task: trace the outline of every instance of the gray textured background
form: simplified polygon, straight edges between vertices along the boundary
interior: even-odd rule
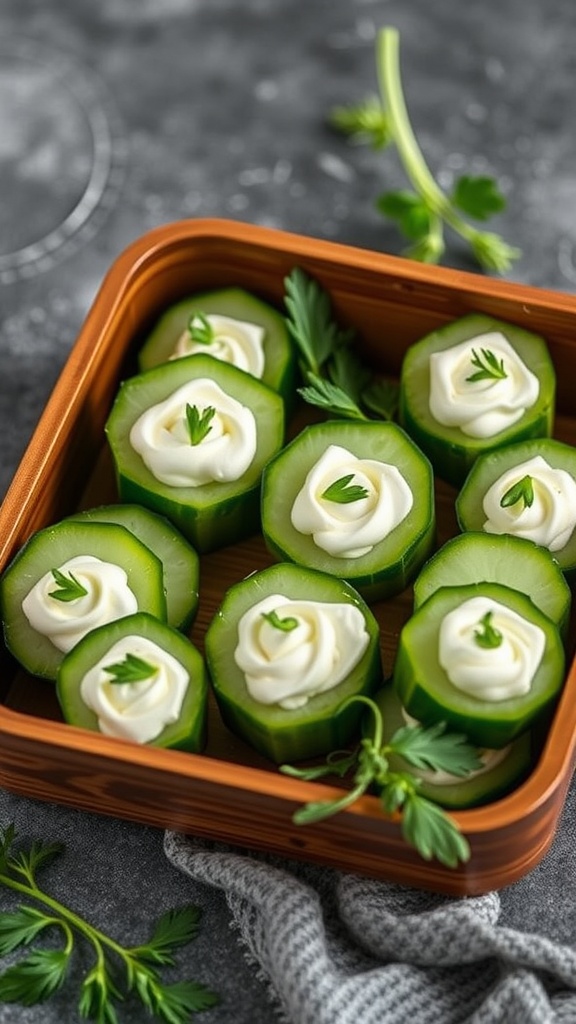
[[[182,217],[222,216],[394,253],[403,248],[396,231],[373,211],[377,193],[406,184],[394,155],[351,146],[326,128],[325,117],[332,104],[357,101],[375,90],[374,39],[377,28],[388,23],[400,29],[402,72],[411,118],[431,167],[445,186],[460,172],[496,175],[509,203],[493,226],[524,251],[509,278],[573,293],[576,283],[576,134],[574,130],[576,6],[572,0],[486,0],[481,5],[449,0],[113,0],[1,0],[0,17],[0,495],[4,492],[105,272],[119,251],[150,227]],[[24,835],[65,839],[69,854],[49,872],[51,885],[120,937],[138,942],[155,916],[171,904],[192,900],[207,908],[202,936],[179,960],[187,972],[222,992],[222,1006],[197,1018],[211,1024],[263,1024],[273,1018],[263,987],[247,965],[230,931],[224,898],[186,881],[163,860],[160,832],[0,795],[0,823],[15,819]],[[555,846],[538,870],[503,894],[505,923],[576,942],[572,792]],[[0,1021],[67,1024],[77,1020],[70,988],[44,1009],[0,1007]],[[467,253],[451,238],[446,264],[471,270]],[[127,1005],[121,1019],[140,1023],[141,1009]],[[9,904],[0,892],[0,910]]]

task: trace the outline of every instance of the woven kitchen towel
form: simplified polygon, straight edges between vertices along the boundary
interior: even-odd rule
[[[500,903],[498,893],[455,899],[320,868],[235,852],[229,848],[167,831],[163,845],[168,858],[180,871],[225,891],[232,915],[248,954],[268,982],[281,1019],[292,1024],[576,1024],[576,951],[549,939],[499,925]]]

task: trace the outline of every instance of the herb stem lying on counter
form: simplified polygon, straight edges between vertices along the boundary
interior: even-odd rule
[[[510,245],[497,233],[481,230],[468,222],[463,213],[481,222],[505,208],[505,199],[492,178],[464,176],[458,178],[450,195],[446,194],[437,182],[427,165],[410,122],[402,87],[399,65],[399,32],[388,26],[378,33],[376,48],[376,60],[381,99],[373,98],[355,106],[336,107],[329,116],[332,125],[346,134],[361,140],[369,139],[376,149],[394,144],[406,175],[415,191],[389,191],[378,197],[377,206],[381,213],[394,219],[411,244],[404,254],[421,262],[438,263],[445,252],[444,225],[448,226],[468,244],[481,268],[503,274],[522,253],[519,249]]]
[[[464,777],[481,766],[477,749],[468,743],[463,735],[447,731],[443,722],[427,728],[420,725],[406,725],[397,730],[387,744],[383,744],[383,720],[379,707],[371,698],[356,695],[344,703],[362,702],[370,709],[373,723],[371,734],[365,735],[355,751],[335,752],[328,756],[325,764],[308,768],[298,768],[288,765],[280,765],[280,772],[311,782],[332,774],[342,778],[352,772],[353,786],[334,800],[310,802],[295,812],[293,822],[304,825],[318,822],[347,808],[368,791],[377,788],[383,811],[387,814],[401,813],[401,827],[404,838],[426,861],[435,858],[450,868],[469,859],[470,851],[468,843],[455,822],[440,806],[418,793],[420,780],[412,773],[392,771],[389,764],[389,754],[399,754],[415,768],[449,772],[454,775]]]
[[[219,997],[193,980],[164,985],[156,967],[174,965],[173,952],[191,941],[198,932],[200,910],[192,906],[169,911],[157,921],[151,938],[143,945],[126,948],[99,930],[40,888],[36,879],[37,870],[46,865],[64,850],[62,844],[33,842],[28,852],[14,849],[15,829],[11,824],[0,833],[0,884],[43,905],[44,910],[21,904],[16,910],[0,914],[0,955],[5,955],[23,946],[29,946],[46,928],[61,928],[65,941],[62,949],[32,948],[28,954],[0,974],[0,1002],[17,1003],[28,1006],[43,1002],[55,993],[64,983],[75,947],[75,933],[79,934],[92,946],[95,962],[82,981],[78,1006],[80,1015],[101,1024],[119,1024],[115,1003],[124,999],[126,993],[135,993],[149,1014],[168,1024],[185,1024],[191,1019],[190,1015],[215,1005]],[[120,987],[117,965],[122,965],[125,972],[124,992]]]

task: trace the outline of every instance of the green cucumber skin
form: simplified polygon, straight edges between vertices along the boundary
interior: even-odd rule
[[[280,563],[254,574],[230,588],[206,632],[205,649],[210,678],[221,716],[228,728],[276,764],[295,762],[322,755],[343,747],[357,735],[362,713],[359,703],[342,710],[341,703],[352,694],[371,694],[381,685],[382,673],[378,624],[360,595],[343,581],[288,563]],[[262,705],[249,695],[243,674],[233,660],[239,618],[253,605],[270,593],[282,593],[292,599],[315,599],[334,602],[349,601],[364,613],[370,639],[368,647],[360,662],[336,688],[313,697],[304,708],[290,710]]]
[[[162,315],[141,349],[138,357],[140,370],[147,370],[168,360],[178,339],[186,328],[193,313],[219,314],[256,324],[265,329],[264,344],[265,365],[262,382],[281,394],[287,402],[293,402],[297,378],[297,367],[295,353],[283,315],[264,301],[240,288],[228,288],[201,293],[182,300],[172,306]]]
[[[190,752],[202,752],[206,741],[208,678],[204,661],[198,650],[178,631],[145,613],[138,613],[93,630],[62,659],[56,682],[56,691],[65,721],[69,724],[95,732],[100,732],[97,717],[84,703],[80,695],[79,683],[88,670],[102,658],[113,644],[128,635],[139,635],[155,642],[179,660],[189,672],[190,680],[179,719],[165,728],[148,746],[184,750]]]
[[[129,379],[121,385],[106,425],[106,433],[114,459],[119,497],[122,502],[139,504],[169,519],[199,553],[206,553],[254,534],[260,528],[260,496],[261,476],[264,465],[282,446],[284,439],[284,403],[277,393],[241,370],[207,356],[194,355],[161,365]],[[166,486],[157,480],[130,446],[129,436],[132,426],[146,408],[163,400],[186,382],[201,377],[211,377],[231,396],[251,408],[256,418],[258,435],[256,455],[251,466],[239,481],[186,488]]]
[[[538,720],[545,721],[552,713],[558,693],[563,683],[565,659],[562,641],[556,626],[523,593],[498,584],[485,583],[465,586],[439,588],[410,618],[401,631],[393,673],[393,682],[397,695],[409,714],[426,725],[445,720],[451,730],[466,734],[471,742],[483,747],[500,748],[508,744]],[[506,605],[543,629],[546,635],[546,648],[540,665],[533,680],[530,693],[524,697],[496,702],[485,702],[469,697],[451,685],[438,661],[437,648],[438,628],[441,618],[470,597],[485,595]]]
[[[488,582],[499,583],[523,592],[557,625],[563,639],[567,640],[572,596],[571,591],[558,564],[549,552],[531,541],[507,535],[496,535],[475,531],[456,535],[439,548],[423,567],[413,583],[414,607],[416,611],[439,587]]]
[[[137,504],[114,504],[88,509],[75,514],[71,519],[104,522],[114,522],[124,526],[154,552],[163,564],[168,624],[184,632],[193,624],[199,602],[199,560],[197,552],[167,518]]]
[[[526,778],[532,765],[532,740],[530,732],[526,730],[511,744],[510,751],[502,762],[483,774],[470,778],[464,778],[452,784],[438,785],[426,780],[422,780],[419,787],[420,794],[446,808],[455,810],[475,807],[494,801],[508,793]],[[381,711],[383,722],[383,738],[384,744],[388,743],[395,731],[407,724],[401,712],[401,704],[392,686],[388,685],[382,688],[373,698]],[[400,755],[391,753],[388,757],[392,770],[417,774],[412,766]]]
[[[482,531],[485,518],[482,505],[484,495],[491,485],[508,469],[538,455],[542,456],[553,468],[564,469],[576,479],[576,448],[552,438],[540,438],[510,445],[481,456],[471,470],[457,495],[455,505],[458,524],[462,532]],[[553,553],[553,557],[565,574],[570,584],[576,583],[576,529],[563,549]]]
[[[402,429],[393,423],[376,422],[356,423],[350,421],[331,420],[307,427],[265,466],[262,482],[262,529],[267,549],[279,560],[304,565],[346,580],[370,603],[393,596],[403,590],[412,580],[434,548],[436,533],[433,472],[428,459],[420,452]],[[357,559],[333,557],[319,548],[310,536],[303,535],[292,526],[289,513],[309,471],[330,444],[342,445],[358,457],[379,459],[397,464],[414,493],[414,505],[406,519],[368,554]]]
[[[161,620],[167,620],[162,563],[143,543],[121,525],[109,523],[91,523],[65,520],[35,533],[18,552],[0,579],[0,609],[6,645],[14,656],[32,675],[55,680],[63,654],[51,641],[31,628],[21,608],[22,600],[37,581],[47,572],[75,556],[89,554],[120,564],[127,573],[129,586],[137,597],[139,610],[148,612]]]
[[[428,335],[412,345],[406,353],[401,370],[399,405],[399,421],[416,443],[429,457],[439,477],[459,488],[479,455],[487,450],[518,441],[551,435],[553,427],[556,385],[554,368],[545,342],[541,337],[512,324],[480,314],[470,314]],[[432,352],[444,350],[465,340],[493,330],[501,331],[517,351],[524,362],[540,379],[540,395],[534,406],[515,424],[491,438],[481,439],[469,438],[460,428],[442,426],[431,415],[428,406],[430,383],[428,357]]]

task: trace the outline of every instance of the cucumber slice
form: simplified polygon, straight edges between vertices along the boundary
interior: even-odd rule
[[[181,749],[199,753],[205,745],[206,731],[208,680],[203,658],[191,642],[178,631],[145,613],[136,613],[94,630],[75,646],[64,658],[59,668],[56,687],[57,696],[66,722],[96,732],[102,732],[97,715],[83,700],[80,685],[87,672],[98,664],[120,640],[130,637],[144,638],[172,656],[188,672],[189,680],[177,720],[166,724],[156,736],[147,742],[152,746]],[[125,687],[131,684],[119,684]]]
[[[192,623],[196,614],[199,600],[199,559],[195,550],[168,519],[138,505],[112,504],[89,509],[75,514],[71,519],[95,522],[115,522],[125,527],[146,545],[160,560],[163,566],[168,624],[182,631],[186,630]]]
[[[291,762],[325,754],[346,744],[357,731],[362,713],[359,703],[342,710],[341,703],[354,694],[370,694],[380,685],[382,676],[377,622],[363,600],[348,584],[331,576],[287,563],[279,563],[252,575],[230,588],[206,633],[205,644],[206,658],[216,698],[224,724],[275,763]],[[290,600],[350,605],[362,614],[367,632],[366,648],[360,659],[342,681],[332,688],[312,696],[304,706],[289,709],[276,704],[265,704],[250,695],[244,672],[236,663],[234,655],[238,642],[238,625],[243,616],[261,601],[275,595],[282,595]]]
[[[120,388],[106,425],[106,431],[115,464],[121,502],[140,504],[167,517],[201,553],[213,550],[257,532],[259,528],[260,478],[264,465],[282,446],[284,435],[284,407],[281,397],[265,385],[237,368],[207,356],[195,355],[169,362],[125,381]],[[255,456],[245,473],[238,480],[205,483],[195,486],[172,486],[159,482],[130,444],[130,432],[134,424],[146,410],[168,398],[182,386],[197,379],[211,379],[230,397],[250,409],[255,419],[257,436]]]
[[[498,748],[505,746],[537,721],[547,721],[564,678],[564,654],[562,642],[556,626],[524,594],[496,583],[480,583],[466,586],[439,588],[410,618],[401,631],[393,673],[393,684],[400,700],[410,715],[425,724],[444,720],[452,730],[465,733],[471,742],[483,747]],[[439,660],[439,631],[443,618],[469,599],[481,596],[505,606],[542,630],[545,640],[544,651],[527,694],[500,700],[487,700],[472,696],[453,686]],[[498,681],[493,662],[486,670],[486,682]]]
[[[413,584],[415,610],[440,587],[487,582],[499,583],[525,593],[558,627],[563,637],[567,636],[571,603],[571,591],[557,563],[548,551],[530,541],[506,535],[490,535],[477,531],[458,535],[449,540],[435,552],[422,569]]]
[[[357,422],[333,420],[308,426],[268,464],[264,471],[262,485],[262,530],[268,548],[277,558],[301,564],[345,579],[370,602],[396,594],[405,588],[429,555],[435,541],[435,517],[432,469],[429,462],[399,426],[389,422]],[[358,557],[342,557],[330,554],[317,544],[311,534],[304,534],[294,527],[291,517],[294,503],[309,474],[331,445],[343,447],[357,458],[375,460],[398,467],[413,496],[413,504],[406,517],[368,552]],[[343,505],[332,503],[338,516]],[[322,495],[318,495],[318,504],[322,504]]]
[[[477,462],[466,479],[456,499],[456,513],[460,529],[464,531],[484,531],[486,518],[483,506],[484,498],[488,490],[506,473],[540,455],[554,469],[564,470],[576,482],[576,448],[554,439],[542,438],[517,443],[484,455]],[[576,576],[576,530],[573,530],[567,541],[560,549],[552,551],[553,557],[572,582]],[[524,524],[522,501],[510,507],[506,523],[511,533],[522,532]],[[567,501],[568,512],[574,514],[575,506],[570,496]],[[543,517],[553,510],[544,506],[542,512]],[[525,475],[523,470],[518,476]]]
[[[20,663],[32,674],[54,680],[64,653],[47,637],[31,626],[22,608],[22,601],[38,581],[55,568],[59,568],[74,557],[90,555],[109,563],[120,566],[126,573],[128,586],[137,599],[138,610],[145,611],[162,620],[167,618],[162,565],[159,559],[146,546],[124,527],[117,524],[66,520],[37,532],[30,538],[8,566],[0,580],[0,607],[6,645]]]
[[[460,486],[477,457],[488,450],[523,439],[550,435],[552,431],[555,399],[555,372],[544,338],[522,328],[485,315],[469,314],[428,335],[411,346],[406,353],[401,370],[399,404],[399,421],[430,459],[438,476],[452,485]],[[540,386],[537,400],[515,423],[491,437],[484,438],[470,437],[460,427],[442,425],[432,414],[429,407],[430,385],[430,372],[429,361],[431,354],[449,349],[468,340],[472,343],[481,336],[494,331],[501,332],[528,369],[538,377]]]
[[[439,782],[434,782],[434,776],[440,777],[438,773],[423,772],[412,765],[400,755],[394,753],[387,755],[392,771],[407,772],[421,779],[419,793],[448,809],[462,809],[483,805],[507,794],[527,776],[532,764],[532,745],[530,732],[526,731],[499,753],[504,755],[501,760],[496,758],[494,765],[465,777]],[[394,733],[408,723],[403,713],[401,704],[392,686],[387,684],[374,697],[383,717],[383,743],[388,743]]]
[[[264,355],[264,369],[260,379],[272,389],[281,393],[286,400],[291,400],[295,392],[296,380],[296,359],[284,316],[277,310],[256,296],[240,288],[227,288],[193,295],[173,305],[161,316],[139,352],[139,369],[146,370],[170,360],[179,337],[186,331],[189,321],[195,314],[202,313],[206,315],[217,314],[256,325],[264,329],[263,347]],[[211,354],[209,344],[206,349],[206,354]]]

